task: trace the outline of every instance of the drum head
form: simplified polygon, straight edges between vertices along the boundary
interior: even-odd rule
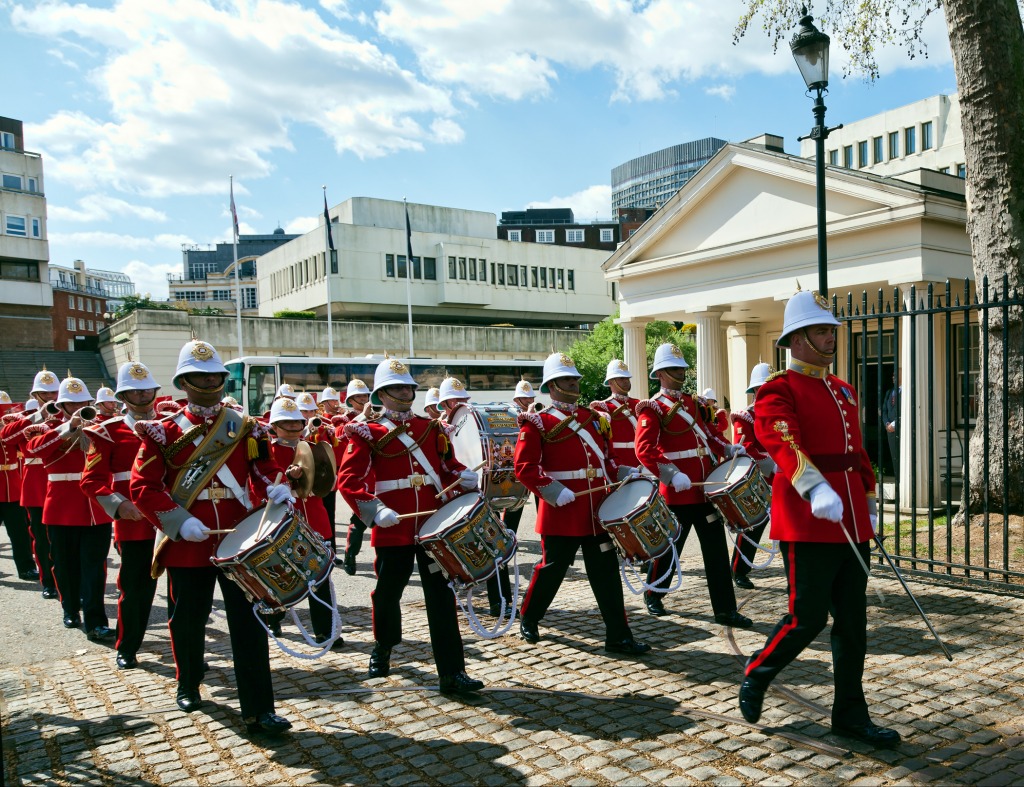
[[[654,482],[645,478],[639,478],[628,482],[610,494],[602,503],[599,509],[599,516],[602,520],[613,521],[622,519],[632,512],[642,508],[656,489]]]
[[[720,489],[740,481],[746,476],[753,461],[750,457],[744,456],[740,456],[735,459],[722,463],[711,472],[706,479],[709,483],[713,482],[721,484]]]
[[[456,458],[467,467],[477,467],[487,458],[484,453],[485,442],[481,435],[480,422],[476,409],[470,406],[461,408],[457,411],[453,430],[450,438]]]
[[[428,518],[418,532],[418,538],[421,540],[430,538],[446,531],[450,528],[469,518],[471,511],[483,502],[483,498],[479,492],[469,492],[447,502]]]
[[[219,558],[228,558],[239,554],[251,548],[256,542],[256,535],[265,510],[267,514],[266,521],[266,529],[268,530],[285,519],[288,514],[287,504],[279,504],[269,503],[266,509],[262,508],[255,511],[239,522],[232,533],[227,534],[218,547],[216,555]]]

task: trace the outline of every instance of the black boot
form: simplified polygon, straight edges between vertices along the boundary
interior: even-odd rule
[[[645,603],[649,613],[655,616],[664,616],[669,613],[664,606],[662,598],[663,594],[648,591],[645,595]]]
[[[360,520],[354,517],[350,520],[351,526],[348,533],[348,537],[344,557],[344,569],[346,573],[351,576],[356,574],[356,558],[360,551],[364,536],[365,527]]]
[[[389,676],[390,672],[390,664],[391,648],[383,646],[379,643],[375,643],[370,659],[368,677],[372,678]]]

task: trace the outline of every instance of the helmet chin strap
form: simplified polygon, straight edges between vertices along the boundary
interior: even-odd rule
[[[808,333],[806,328],[802,329],[805,340],[809,346],[820,358],[824,359],[830,363],[835,359],[836,352],[827,353],[819,349],[815,344]]]
[[[187,390],[201,394],[212,394],[222,392],[225,386],[225,379],[223,376],[219,385],[208,388],[204,388],[191,384],[183,376],[180,380],[183,387]]]
[[[569,403],[579,398],[579,393],[574,393],[563,388],[559,385],[557,379],[551,381],[549,384],[549,388],[554,390],[562,396],[567,398],[567,401],[562,403]]]
[[[406,407],[408,409],[413,403],[414,399],[404,400],[397,397],[387,392],[387,388],[384,388],[379,391],[380,398]],[[392,407],[390,408],[394,410],[398,408]]]

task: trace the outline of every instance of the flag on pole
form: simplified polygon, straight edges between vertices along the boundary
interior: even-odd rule
[[[233,177],[230,186],[230,208],[232,219],[234,237],[234,241],[238,242],[239,236],[239,226],[236,208],[233,193]]]
[[[407,260],[408,270],[411,271],[413,260],[411,226],[407,202],[405,205],[405,213],[407,236]]]
[[[324,196],[324,216],[326,225],[327,239],[329,250],[334,251],[335,249],[331,228],[331,222],[326,197],[326,193]]]

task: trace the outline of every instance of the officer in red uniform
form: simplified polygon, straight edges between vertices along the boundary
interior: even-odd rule
[[[344,427],[348,440],[339,474],[339,490],[362,522],[373,523],[371,542],[376,551],[375,568],[378,582],[371,596],[375,645],[370,658],[369,677],[389,675],[391,650],[401,642],[401,596],[412,574],[414,561],[418,566],[426,608],[430,638],[442,693],[477,692],[484,684],[465,674],[465,659],[454,596],[438,566],[422,546],[415,543],[415,535],[428,516],[441,504],[436,495],[456,480],[464,490],[478,487],[478,476],[456,461],[443,424],[411,412],[417,386],[406,365],[396,359],[385,359],[376,369],[371,401],[385,407],[383,414],[371,420],[355,420]],[[400,520],[400,515],[416,514]]]
[[[16,570],[20,579],[34,582],[39,580],[39,572],[34,563],[31,535],[27,516],[21,504],[21,468],[18,448],[14,441],[7,441],[0,439],[0,522],[6,526],[11,543]],[[0,391],[0,421],[4,430],[22,420],[22,416],[13,412],[15,405],[6,391]]]
[[[340,421],[334,422],[338,440],[339,455],[338,464],[339,470],[344,456],[348,438],[344,428],[346,424],[358,420],[365,420],[361,416],[370,399],[371,392],[362,379],[353,379],[347,384],[345,404],[347,409],[340,415]],[[346,534],[346,546],[343,559],[343,570],[350,576],[356,574],[356,559],[360,551],[367,526],[359,517],[357,509],[353,508]]]
[[[632,375],[625,363],[619,359],[614,359],[608,363],[604,384],[610,388],[611,394],[607,399],[591,403],[591,409],[605,416],[611,424],[611,454],[619,467],[639,468],[641,464],[635,453],[635,436],[637,421],[635,413],[639,400],[630,396]]]
[[[809,291],[799,291],[787,302],[779,346],[791,348],[789,370],[772,375],[756,394],[755,434],[779,467],[773,481],[771,536],[780,542],[788,583],[789,608],[761,648],[749,658],[739,694],[740,713],[751,723],[760,717],[765,690],[773,679],[813,641],[833,615],[831,638],[835,688],[832,716],[833,732],[878,746],[893,747],[900,742],[899,732],[872,724],[862,684],[866,647],[866,593],[869,550],[876,520],[875,476],[859,430],[858,402],[852,386],[827,371],[835,356],[837,322],[824,297]]]
[[[732,412],[730,417],[733,425],[734,442],[744,447],[747,456],[757,462],[760,471],[768,484],[772,483],[775,464],[757,438],[754,432],[755,407],[753,403],[747,409]],[[745,589],[755,589],[754,585],[748,577],[763,533],[768,524],[767,520],[742,534],[737,540],[738,546],[733,550],[732,569],[735,586]],[[752,368],[747,394],[755,394],[771,372],[770,366],[766,363],[759,363]]]
[[[522,414],[514,462],[517,479],[541,498],[536,525],[542,544],[542,558],[534,568],[521,609],[520,635],[528,642],[537,643],[541,637],[538,628],[578,551],[582,549],[587,575],[605,625],[605,650],[610,653],[636,655],[649,652],[650,646],[633,638],[626,618],[617,554],[611,539],[598,520],[599,506],[609,493],[605,490],[577,497],[577,493],[610,485],[613,475],[619,480],[636,474],[635,469],[619,468],[608,452],[607,440],[610,432],[606,421],[588,407],[577,405],[580,375],[570,357],[556,352],[545,360],[541,393],[549,393],[553,402],[549,407]]]
[[[716,623],[736,627],[751,627],[752,621],[738,612],[730,573],[728,548],[724,529],[712,505],[707,501],[703,486],[692,486],[693,481],[703,482],[721,457],[728,458],[744,449],[724,442],[709,424],[710,410],[693,397],[682,391],[687,364],[676,345],[666,343],[657,348],[651,378],[660,380],[661,390],[653,398],[641,401],[637,408],[636,452],[643,465],[661,480],[660,491],[682,527],[676,545],[680,554],[691,528],[696,531],[701,547],[706,579]],[[647,583],[661,587],[669,585],[668,568],[672,553],[651,562]],[[667,614],[663,601],[664,593],[648,590],[644,597],[649,613],[659,616]]]
[[[42,517],[49,536],[58,591],[62,605],[64,627],[76,628],[82,625],[82,614],[87,637],[93,641],[105,642],[113,639],[116,633],[109,627],[104,602],[106,579],[106,561],[111,541],[112,517],[82,491],[81,482],[88,442],[83,428],[87,423],[78,412],[93,401],[87,386],[79,379],[70,376],[61,382],[56,403],[67,420],[60,426],[29,440],[26,446],[26,456],[42,459],[47,475],[47,488]]]
[[[251,512],[256,501],[266,498],[278,504],[293,500],[288,484],[271,481],[283,472],[271,457],[268,427],[220,404],[227,372],[213,346],[195,339],[182,347],[173,381],[189,398],[184,410],[158,421],[137,423],[136,430],[143,441],[129,480],[131,500],[160,530],[154,556],[154,572],[167,568],[169,597],[173,606],[169,627],[177,672],[177,704],[185,713],[201,708],[199,685],[202,678],[205,630],[212,605],[215,584],[219,585],[225,606],[241,712],[250,732],[282,733],[291,723],[275,713],[267,637],[241,587],[209,562],[224,537],[209,530],[230,530]]]
[[[114,540],[121,559],[117,582],[119,593],[117,612],[118,619],[115,663],[120,670],[138,667],[137,654],[147,629],[157,583],[151,572],[155,534],[155,529],[130,499],[129,485],[132,467],[142,441],[135,432],[137,422],[158,419],[154,405],[159,386],[146,366],[137,362],[128,362],[119,367],[115,397],[126,405],[126,414],[85,427],[90,446],[82,476],[81,486],[85,494],[97,502],[109,516],[114,517]]]

